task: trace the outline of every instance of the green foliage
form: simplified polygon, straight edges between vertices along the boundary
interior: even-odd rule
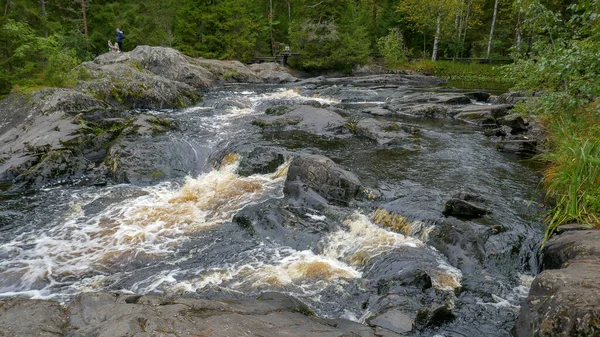
[[[539,158],[551,163],[545,171],[545,180],[548,196],[554,200],[555,206],[548,220],[546,239],[554,232],[559,225],[571,222],[576,222],[594,226],[600,224],[600,118],[597,107],[598,102],[582,108],[569,108],[568,103],[563,105],[559,110],[546,110],[550,108],[558,108],[556,102],[562,102],[564,98],[552,95],[543,99],[542,108],[546,115],[549,129],[553,134],[551,152]]]
[[[368,33],[366,28],[368,17],[366,11],[352,0],[342,0],[330,5],[328,11],[322,12],[309,7],[303,9],[302,20],[293,21],[290,26],[290,42],[293,50],[299,52],[303,55],[296,65],[305,70],[316,71],[327,69],[334,69],[348,72],[357,64],[364,64],[369,58],[369,54],[371,50]]]
[[[267,28],[268,21],[259,19],[252,7],[253,2],[249,0],[229,0],[199,4],[195,1],[190,1],[185,2],[176,15],[175,26],[175,33],[179,38],[176,44],[181,50],[190,55],[222,59],[237,59],[243,61],[248,61],[253,57],[259,32]]]
[[[403,48],[403,40],[402,36],[397,28],[392,28],[386,36],[381,38],[377,41],[377,45],[380,52],[388,67],[394,68],[406,63],[408,59],[405,52]]]
[[[548,225],[546,239],[562,224],[575,221],[596,226],[600,225],[600,114],[598,97],[600,93],[600,25],[599,20],[600,2],[590,0],[580,1],[560,10],[556,11],[537,0],[528,0],[525,12],[527,16],[525,23],[526,28],[536,33],[536,39],[531,45],[528,57],[520,59],[514,64],[505,67],[506,76],[516,80],[517,88],[542,91],[542,96],[527,107],[530,111],[540,114],[546,121],[548,129],[551,134],[550,152],[540,158],[548,163],[545,176],[548,197],[555,202],[555,206],[547,219]]]

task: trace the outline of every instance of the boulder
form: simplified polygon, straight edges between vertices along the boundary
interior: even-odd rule
[[[401,143],[417,130],[416,129],[395,122],[381,121],[371,118],[369,118],[360,120],[357,124],[347,124],[348,127],[357,135],[373,140],[379,145],[392,145]]]
[[[269,202],[261,204],[248,206],[236,214],[232,221],[245,230],[254,237],[269,242],[274,242],[282,246],[286,246],[299,251],[310,249],[317,251],[320,243],[325,235],[340,228],[340,224],[328,218],[315,210],[314,205],[303,205],[298,208],[293,208],[285,209],[277,202]],[[310,214],[313,216],[306,216]]]
[[[471,93],[466,93],[465,96],[466,96],[473,100],[480,102],[486,102],[489,98],[491,96],[489,93],[481,92],[469,92]]]
[[[298,188],[306,187],[312,189],[324,198],[331,202],[342,204],[346,204],[360,194],[362,190],[360,181],[354,173],[347,171],[327,157],[316,155],[304,155],[297,157],[291,162],[285,184],[284,190],[284,194],[294,197],[298,197]]]
[[[249,176],[255,174],[267,174],[276,172],[277,168],[278,168],[285,163],[286,159],[289,155],[284,151],[280,149],[272,147],[257,147],[242,157],[237,173],[242,176]]]
[[[444,118],[447,116],[448,110],[446,106],[435,104],[419,104],[412,106],[404,107],[400,107],[396,108],[396,111],[407,114],[412,115],[429,118]]]
[[[343,117],[336,113],[326,109],[304,105],[290,107],[289,111],[279,114],[268,115],[256,119],[251,123],[265,129],[273,129],[296,130],[304,131],[319,135],[333,135],[339,132],[347,122]]]
[[[491,210],[487,208],[483,205],[484,199],[468,192],[460,192],[452,197],[450,200],[445,203],[445,208],[443,212],[444,216],[453,216],[461,218],[478,218],[483,216],[486,214],[491,213]]]
[[[465,95],[459,94],[437,94],[433,96],[432,96],[430,100],[432,102],[434,102],[449,105],[465,105],[470,104],[472,103],[471,98]]]
[[[537,141],[524,136],[515,136],[511,135],[496,143],[496,149],[503,152],[512,153],[526,156],[530,156],[534,155],[538,153],[538,143]]]
[[[109,176],[116,182],[120,183],[145,184],[152,184],[170,178],[181,178],[198,172],[207,156],[206,151],[185,141],[174,141],[162,134],[178,126],[167,119],[149,115],[142,115],[121,132],[121,136],[112,143],[103,162],[107,167]]]
[[[522,305],[513,333],[516,337],[541,336],[595,336],[600,335],[600,294],[597,290],[600,286],[599,272],[600,268],[600,230],[576,230],[565,232],[559,235],[554,235],[546,244],[543,250],[543,267],[547,269],[536,276],[526,300]]]
[[[287,68],[277,63],[261,63],[259,64],[253,64],[248,66],[248,68],[256,73],[258,77],[259,77],[268,83],[274,83],[278,84],[283,83],[289,83],[298,81],[298,79],[290,74]]]
[[[517,134],[522,133],[528,130],[528,125],[522,117],[518,114],[511,114],[497,119],[498,124],[510,127],[512,129],[511,134]]]

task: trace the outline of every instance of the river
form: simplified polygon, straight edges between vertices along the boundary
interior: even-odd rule
[[[266,290],[290,294],[304,301],[320,316],[346,318],[364,323],[373,315],[392,308],[411,314],[417,327],[407,336],[508,336],[537,267],[537,251],[542,235],[539,167],[529,160],[496,151],[481,128],[451,119],[431,119],[402,114],[381,117],[420,130],[403,143],[385,146],[351,134],[318,135],[300,130],[264,130],[250,123],[269,107],[284,105],[316,105],[326,107],[351,121],[366,117],[365,108],[384,107],[394,99],[426,93],[462,92],[456,88],[327,84],[281,87],[239,84],[219,87],[207,93],[201,105],[179,110],[147,111],[177,121],[179,129],[157,137],[156,141],[188,147],[195,168],[184,178],[168,178],[156,185],[61,186],[43,189],[34,193],[0,195],[0,296],[21,296],[68,301],[75,294],[87,291],[111,291],[193,297],[234,298],[255,297]],[[373,201],[364,201],[322,209],[295,206],[282,192],[291,157],[272,172],[245,176],[238,174],[240,155],[231,150],[258,146],[277,148],[291,154],[317,154],[326,156],[355,174],[378,195]],[[268,236],[249,231],[231,219],[241,211],[273,214],[268,221],[292,217],[309,226],[293,228],[293,238],[273,230]],[[445,201],[462,190],[469,190],[483,197],[493,212],[479,219],[458,219],[442,215]],[[382,218],[401,223],[401,230],[394,231],[379,225]],[[232,152],[216,163],[216,153]]]

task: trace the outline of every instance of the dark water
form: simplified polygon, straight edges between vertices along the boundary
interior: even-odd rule
[[[361,111],[368,106],[381,106],[393,99],[420,92],[437,91],[449,92],[449,88],[405,87],[376,89],[365,86],[315,86],[295,88],[237,86],[220,88],[206,95],[203,105],[185,110],[151,112],[178,120],[181,128],[155,140],[192,148],[196,167],[186,180],[168,179],[155,186],[58,187],[24,195],[0,195],[0,296],[22,296],[67,300],[77,292],[106,290],[199,297],[233,298],[254,297],[262,291],[280,291],[299,297],[321,315],[362,321],[393,307],[407,314],[444,307],[453,313],[450,317],[417,321],[413,336],[506,336],[514,324],[520,302],[526,294],[533,274],[537,271],[536,252],[541,236],[539,186],[540,174],[532,161],[498,152],[479,128],[447,119],[428,119],[399,115],[383,118],[416,127],[420,131],[401,144],[385,147],[351,134],[315,135],[301,131],[264,131],[249,123],[268,107],[280,104],[324,104],[350,120],[368,117]],[[357,174],[363,183],[380,196],[375,200],[355,203],[348,207],[333,206],[327,209],[294,208],[282,194],[286,165],[276,173],[243,177],[236,174],[236,158],[219,168],[210,157],[229,148],[247,148],[270,145],[297,154],[323,154]],[[483,218],[469,221],[442,216],[444,202],[463,189],[482,195],[493,212]],[[231,221],[234,215],[244,209],[272,215],[269,221],[302,223],[284,235],[256,235]],[[383,209],[404,217],[413,231],[407,236],[379,227],[372,221],[374,212]]]

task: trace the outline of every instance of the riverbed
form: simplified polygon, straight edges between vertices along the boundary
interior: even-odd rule
[[[465,90],[427,86],[350,84],[322,82],[281,86],[240,84],[217,87],[206,94],[202,103],[186,109],[144,111],[176,122],[179,127],[148,141],[171,145],[172,152],[186,150],[189,170],[186,178],[168,177],[153,185],[54,186],[23,194],[5,193],[0,196],[0,297],[21,296],[68,302],[75,294],[92,291],[113,291],[129,293],[226,299],[256,298],[262,292],[273,291],[291,295],[305,302],[318,316],[348,319],[367,324],[378,314],[394,311],[414,320],[409,336],[508,336],[537,267],[537,249],[542,236],[540,170],[530,159],[497,151],[482,127],[450,118],[428,118],[408,113],[372,114],[393,104],[419,105],[422,99],[440,94],[463,94]],[[366,197],[346,203],[303,203],[283,193],[287,170],[294,156],[322,154],[356,175],[365,187]],[[252,122],[281,106],[319,108],[343,117],[346,128],[311,130],[288,126],[265,128]],[[352,132],[352,124],[367,118],[394,123],[412,131],[402,140],[382,144]],[[491,213],[474,220],[443,216],[444,203],[462,190],[481,196]],[[243,159],[258,147],[281,154],[283,160],[267,173],[240,174]],[[254,228],[245,227],[241,218],[249,219]],[[489,104],[472,101],[472,106]]]

